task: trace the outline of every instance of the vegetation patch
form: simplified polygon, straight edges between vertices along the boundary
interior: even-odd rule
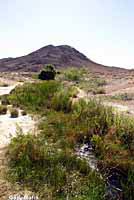
[[[3,105],[0,105],[0,114],[2,115],[7,113],[7,107]]]
[[[85,200],[92,199],[96,200],[100,199],[104,200],[104,196],[106,189],[104,181],[97,172],[93,172],[85,161],[80,159],[75,156],[75,147],[86,142],[91,141],[99,164],[101,163],[101,169],[105,169],[104,174],[105,176],[106,169],[113,167],[124,172],[128,180],[122,183],[124,199],[133,199],[134,195],[133,185],[134,181],[134,158],[134,118],[113,113],[112,107],[106,107],[101,102],[94,99],[89,99],[89,101],[85,101],[82,99],[72,103],[73,96],[73,92],[72,86],[63,85],[60,81],[40,81],[42,82],[26,84],[14,90],[8,98],[11,104],[17,105],[30,112],[37,113],[41,118],[39,125],[40,134],[37,136],[28,134],[28,135],[17,134],[17,137],[13,138],[8,150],[9,162],[9,179],[31,188],[36,191],[42,199],[49,197],[51,199],[81,199]]]
[[[19,115],[18,109],[14,108],[13,107],[10,111],[11,118],[17,118]]]

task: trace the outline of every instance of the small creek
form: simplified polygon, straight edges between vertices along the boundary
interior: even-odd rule
[[[104,176],[100,171],[97,166],[98,161],[95,155],[94,149],[91,143],[91,142],[83,144],[81,147],[76,147],[76,155],[81,159],[85,159],[88,163],[91,169],[100,172],[100,177],[105,179],[106,185],[106,190],[105,199],[116,200],[121,199],[122,193],[121,180],[122,179],[120,179],[122,175],[118,170],[114,169],[112,169],[104,178]]]

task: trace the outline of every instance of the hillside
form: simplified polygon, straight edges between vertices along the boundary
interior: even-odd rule
[[[123,72],[126,70],[118,68],[108,67],[98,64],[94,62],[78,51],[74,48],[71,47],[67,45],[65,45],[57,46],[49,45],[42,48],[27,55],[21,57],[13,58],[8,58],[0,59],[0,72],[9,72],[13,71],[30,72],[36,72],[40,70],[45,64],[53,64],[57,67],[77,67],[81,67],[85,66],[94,71],[102,72],[102,73],[106,71],[115,71],[120,70],[118,71]]]

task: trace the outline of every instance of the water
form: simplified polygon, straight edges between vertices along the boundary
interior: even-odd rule
[[[122,174],[116,169],[111,169],[111,170],[104,179],[105,179],[106,183],[106,190],[105,199],[114,200],[122,199],[121,198],[122,193],[121,180]],[[92,146],[91,142],[87,143],[86,143],[81,146],[76,148],[76,155],[81,159],[85,159],[88,163],[91,169],[97,171],[99,171],[98,167],[97,166],[97,162],[98,162],[94,152],[93,146]],[[103,176],[100,171],[100,176],[102,179],[103,177]]]

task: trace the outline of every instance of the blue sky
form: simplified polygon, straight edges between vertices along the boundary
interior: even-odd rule
[[[50,44],[59,45],[66,44],[74,47],[85,54],[91,59],[95,61],[106,65],[130,68],[134,68],[134,11],[134,0],[0,0],[0,58],[7,57],[14,57],[24,55],[44,46]]]

